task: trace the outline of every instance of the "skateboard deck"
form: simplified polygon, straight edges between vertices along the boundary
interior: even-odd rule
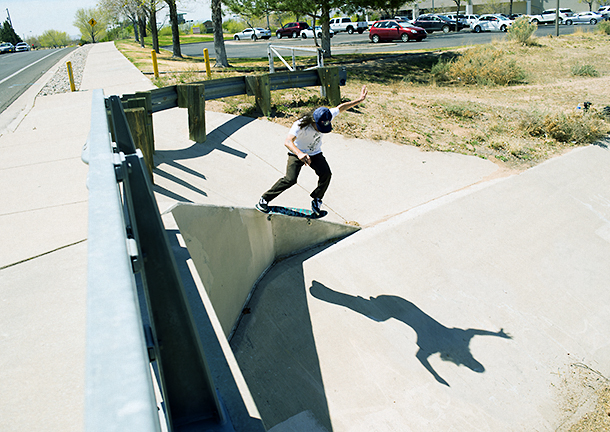
[[[309,219],[318,219],[325,216],[329,213],[323,209],[319,215],[317,215],[311,210],[278,206],[269,206],[270,210],[268,214],[281,214],[295,217],[299,217]]]

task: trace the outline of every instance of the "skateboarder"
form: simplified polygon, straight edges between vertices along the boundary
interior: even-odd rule
[[[289,151],[285,176],[280,179],[266,192],[262,196],[256,205],[257,209],[265,213],[270,212],[268,203],[296,183],[301,169],[304,165],[310,166],[318,176],[318,184],[316,188],[310,195],[312,199],[312,211],[318,216],[321,211],[322,199],[330,183],[331,175],[331,170],[321,151],[322,139],[322,134],[329,133],[332,129],[332,120],[339,114],[351,108],[364,101],[367,95],[367,88],[363,85],[359,99],[343,103],[334,108],[320,107],[300,117],[292,126],[284,143]]]

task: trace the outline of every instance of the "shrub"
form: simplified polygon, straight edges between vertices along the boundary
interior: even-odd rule
[[[590,65],[577,65],[579,64],[572,66],[571,71],[572,74],[576,76],[582,76],[597,77],[601,74],[596,70],[594,66]]]
[[[610,21],[604,20],[605,21],[600,21],[597,26],[597,28],[599,31],[608,35],[610,35]]]
[[[516,83],[523,82],[525,78],[525,73],[516,63],[515,59],[511,59],[501,50],[490,45],[486,45],[470,49],[463,55],[453,60],[447,61],[442,60],[431,69],[434,79],[438,81],[447,81],[460,82],[464,84],[491,85],[506,85]]]
[[[538,137],[548,137],[560,142],[564,143],[585,144],[594,142],[604,137],[607,133],[607,128],[601,120],[592,115],[585,113],[555,114],[549,114],[543,115],[537,112],[525,113],[519,125],[523,131],[531,136]]]
[[[508,28],[507,33],[507,39],[510,40],[516,41],[524,45],[527,45],[531,43],[531,37],[537,29],[537,24],[530,24],[528,16],[522,16],[514,21],[513,25]]]

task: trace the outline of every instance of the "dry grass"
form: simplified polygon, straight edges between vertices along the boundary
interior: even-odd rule
[[[489,159],[501,165],[516,169],[524,169],[563,152],[570,147],[588,144],[606,136],[610,130],[610,121],[600,111],[610,103],[610,36],[577,31],[571,36],[537,38],[527,47],[517,42],[499,41],[487,46],[438,52],[410,52],[402,54],[358,56],[336,56],[329,63],[341,63],[348,68],[348,83],[342,90],[345,100],[355,97],[363,83],[370,89],[367,101],[334,121],[334,131],[352,137],[388,141],[417,146],[425,150],[457,152]],[[316,87],[273,92],[272,97],[272,113],[269,120],[288,125],[304,110],[323,103]],[[194,58],[172,59],[171,53],[163,52],[159,56],[159,70],[166,72],[155,84],[163,86],[181,82],[204,81],[205,66],[202,60]],[[262,118],[256,108],[253,97],[239,96],[206,103],[208,109]],[[244,60],[232,60],[233,67],[225,69],[213,68],[213,78],[250,73],[265,73],[268,67],[266,59]],[[120,50],[144,72],[152,73],[151,52],[132,43],[117,43]],[[445,81],[439,79],[438,71],[441,64],[456,68]],[[585,101],[593,103],[588,113],[576,108]],[[594,70],[598,76],[592,77],[587,73],[574,74],[584,66],[587,71]],[[512,70],[510,79],[503,78],[509,66]],[[477,69],[484,69],[489,68],[477,78]],[[485,63],[484,58],[494,59]]]

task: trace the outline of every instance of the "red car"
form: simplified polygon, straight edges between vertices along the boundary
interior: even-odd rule
[[[423,28],[414,26],[411,24],[403,21],[389,20],[382,20],[374,23],[370,30],[369,35],[370,40],[374,43],[377,43],[383,40],[402,40],[403,42],[407,42],[413,40],[420,42],[427,37],[427,33]]]
[[[280,28],[276,30],[276,36],[278,39],[284,37],[290,37],[295,38],[301,36],[301,31],[309,28],[309,25],[305,22],[292,22],[286,24]]]

